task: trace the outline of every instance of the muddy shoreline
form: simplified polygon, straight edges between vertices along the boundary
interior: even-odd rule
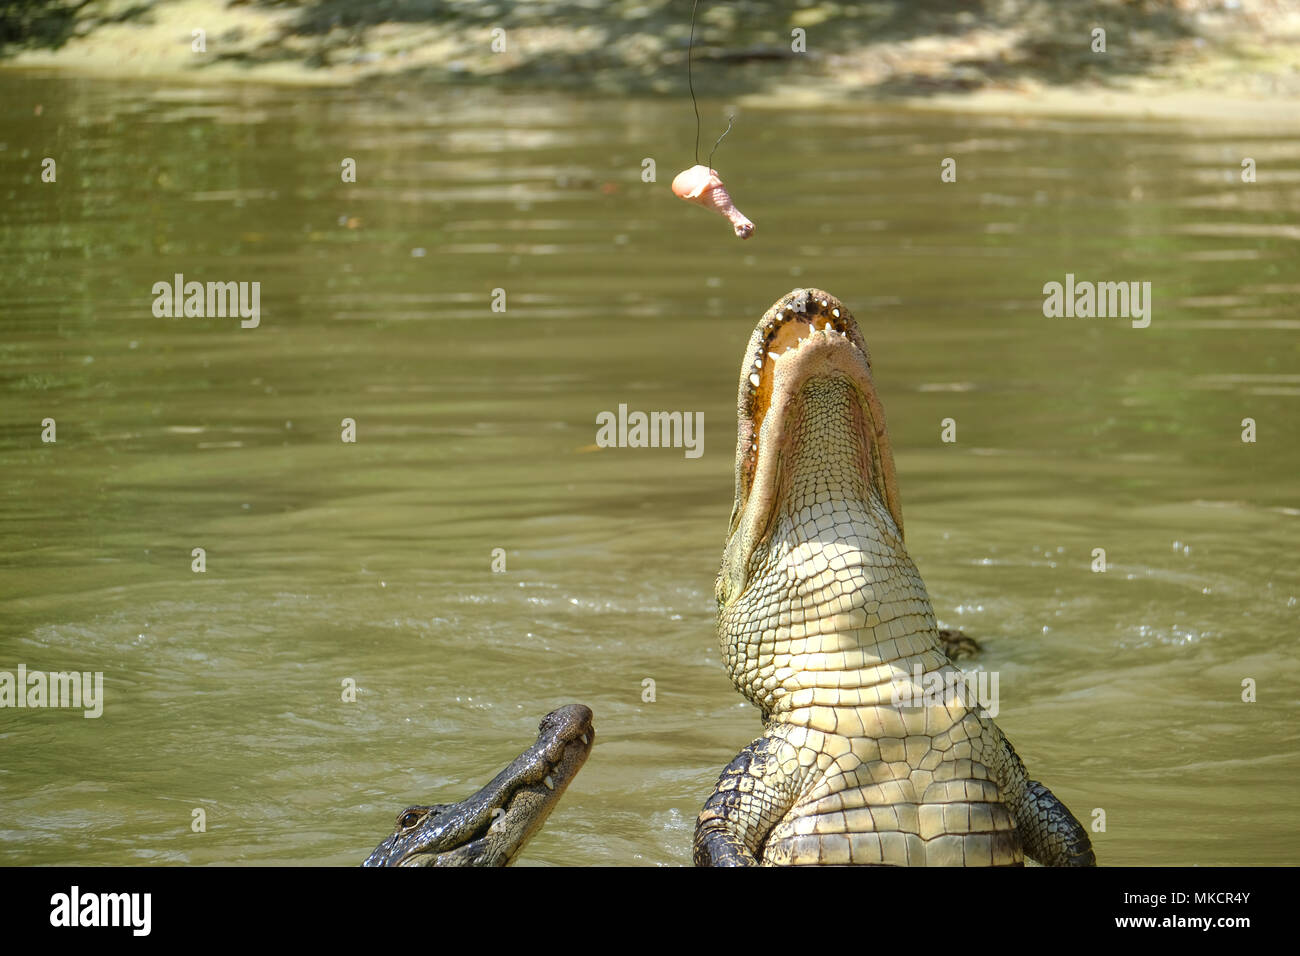
[[[1032,114],[1144,116],[1300,126],[1300,0],[1170,0],[1164,5],[1082,2],[1066,10],[1034,0],[1010,0],[978,18],[961,8],[865,17],[855,4],[822,3],[792,9],[768,3],[703,4],[697,26],[694,62],[697,91],[704,97],[728,99],[755,108],[821,107],[869,102],[930,109]],[[685,95],[688,22],[681,3],[609,1],[598,13],[567,0],[521,6],[463,1],[401,5],[403,20],[381,19],[394,13],[345,3],[288,6],[187,0],[152,5],[111,1],[77,5],[68,22],[29,26],[29,37],[4,45],[0,70],[30,74],[221,84],[242,83],[309,86],[398,85],[405,89],[444,85],[584,91],[594,95]],[[1099,23],[1105,23],[1104,50],[1096,50]]]

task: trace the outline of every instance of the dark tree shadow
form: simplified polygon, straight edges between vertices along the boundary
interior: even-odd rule
[[[833,57],[879,43],[884,51],[927,37],[959,39],[980,30],[1015,29],[1021,37],[1014,47],[993,57],[964,59],[936,78],[925,68],[891,60],[886,78],[870,83],[877,92],[911,94],[1031,80],[1046,84],[1062,84],[1090,77],[1104,82],[1161,68],[1175,56],[1175,44],[1197,35],[1186,0],[878,0],[874,2],[818,3],[815,24],[808,26],[808,55],[822,70]],[[684,85],[684,64],[691,0],[558,0],[524,3],[513,0],[382,0],[370,3],[353,0],[250,0],[264,7],[299,9],[288,35],[318,39],[313,58],[324,64],[364,46],[367,30],[384,23],[439,23],[473,29],[550,26],[599,31],[602,41],[594,53],[575,54],[552,51],[516,61],[509,74],[520,79],[542,76],[561,85],[583,85],[598,71],[619,70],[629,89]],[[693,57],[725,91],[750,88],[772,80],[772,61],[786,61],[792,71],[803,66],[802,57],[791,50],[791,29],[799,24],[801,5],[785,0],[701,0]],[[669,55],[632,65],[613,54],[621,42],[642,32],[669,39]],[[1090,49],[1093,27],[1107,29],[1110,55],[1102,59]],[[245,59],[284,59],[288,52],[272,44]]]
[[[142,17],[152,9],[152,3],[139,3],[110,14],[97,15],[94,11],[95,0],[0,0],[0,55],[9,54],[20,49],[56,49],[63,46],[75,33],[91,31],[101,25],[126,22]]]
[[[90,0],[74,3],[63,3],[56,0],[0,0],[0,47],[13,45],[54,48],[62,46],[71,35],[76,24],[79,10]]]
[[[701,0],[693,56],[711,94],[760,88],[800,75],[859,70],[862,87],[884,94],[912,94],[1031,81],[1046,84],[1109,82],[1162,69],[1197,32],[1193,1],[1181,0],[820,0],[814,7],[799,0]],[[312,67],[364,63],[384,55],[367,48],[382,31],[391,47],[394,26],[437,27],[479,38],[495,26],[578,32],[598,40],[573,53],[564,43],[515,44],[504,79],[543,79],[548,85],[676,93],[685,85],[685,58],[692,0],[225,0],[213,0],[214,15],[235,4],[291,14],[271,38],[215,50],[211,62],[234,60],[252,65],[295,60]],[[145,15],[155,4],[142,2],[106,18],[95,15],[93,0],[0,0],[0,45],[59,47],[75,32]],[[445,76],[450,67],[413,56],[409,69],[394,75],[410,79]],[[807,52],[795,54],[790,34],[803,16],[807,17]],[[986,35],[990,30],[1015,39],[1010,47],[964,42]],[[1100,56],[1091,50],[1091,31],[1098,26],[1107,30],[1107,55]],[[936,37],[949,45],[943,58],[915,42]],[[954,59],[961,47],[997,52]],[[628,55],[643,38],[651,52],[639,57]],[[486,44],[476,41],[471,46],[487,61]],[[466,81],[480,71],[464,69]]]

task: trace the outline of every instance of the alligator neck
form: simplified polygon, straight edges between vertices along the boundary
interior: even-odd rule
[[[731,637],[726,656],[729,673],[738,689],[763,711],[765,721],[803,722],[815,708],[856,708],[892,703],[895,681],[920,669],[927,673],[945,664],[928,595],[884,505],[868,490],[866,499],[840,496],[824,484],[800,494],[797,482],[768,539],[771,544],[754,552],[757,569],[749,592],[755,601],[742,601],[721,611],[720,632]]]

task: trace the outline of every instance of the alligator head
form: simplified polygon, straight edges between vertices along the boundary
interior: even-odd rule
[[[554,711],[540,721],[538,739],[481,790],[457,804],[407,807],[397,818],[395,832],[370,855],[362,866],[508,866],[544,822],[589,755],[595,738],[590,708],[574,703]]]
[[[848,632],[870,624],[883,603],[910,600],[916,590],[888,593],[892,572],[905,564],[918,587],[919,581],[903,546],[903,524],[891,447],[882,408],[872,378],[868,349],[854,318],[836,298],[819,289],[797,289],[778,300],[765,314],[751,336],[740,373],[734,506],[715,593],[719,603],[719,634],[733,681],[767,715],[796,687],[781,687],[783,667],[772,667],[774,642],[789,652],[807,627]]]

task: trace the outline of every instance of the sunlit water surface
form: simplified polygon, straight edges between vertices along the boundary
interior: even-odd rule
[[[402,806],[463,798],[532,740],[539,716],[566,701],[591,705],[599,733],[595,753],[521,863],[686,865],[695,815],[723,765],[760,731],[756,713],[728,683],[714,639],[712,586],[731,504],[736,373],[751,327],[772,301],[795,286],[817,285],[839,295],[864,325],[896,450],[909,542],[941,618],[985,642],[975,665],[1000,672],[1000,724],[1027,763],[1085,821],[1106,814],[1095,842],[1103,864],[1292,863],[1297,822],[1297,411],[1300,407],[1300,139],[1273,130],[1126,120],[1067,121],[897,112],[871,105],[823,111],[743,109],[715,160],[759,234],[741,244],[722,221],[673,199],[667,182],[692,160],[693,120],[687,103],[519,94],[147,87],[0,77],[0,332],[0,669],[103,671],[108,699],[97,721],[68,710],[0,710],[0,863],[357,864],[385,834]],[[1044,318],[1042,285],[1066,276],[1153,283],[1153,322]],[[672,449],[594,449],[597,414],[620,406],[704,413],[703,456]],[[247,330],[230,318],[154,318],[152,285],[186,278],[261,282],[261,326]],[[1257,160],[1258,183],[1240,182],[1241,157]],[[957,158],[958,182],[940,183],[942,158]],[[43,157],[57,159],[57,183],[39,181]],[[40,442],[42,419],[56,419],[57,444]],[[706,126],[722,124],[723,103],[706,103]],[[343,158],[356,160],[357,183],[340,181]],[[340,441],[342,419],[356,420],[356,444]],[[1241,442],[1243,418],[1257,422],[1258,442]],[[1093,573],[1093,549],[1104,547],[1109,571]],[[954,419],[957,442],[940,441],[942,419]],[[1257,681],[1257,703],[1241,701],[1243,680]],[[658,183],[642,182],[645,158],[656,160]]]

